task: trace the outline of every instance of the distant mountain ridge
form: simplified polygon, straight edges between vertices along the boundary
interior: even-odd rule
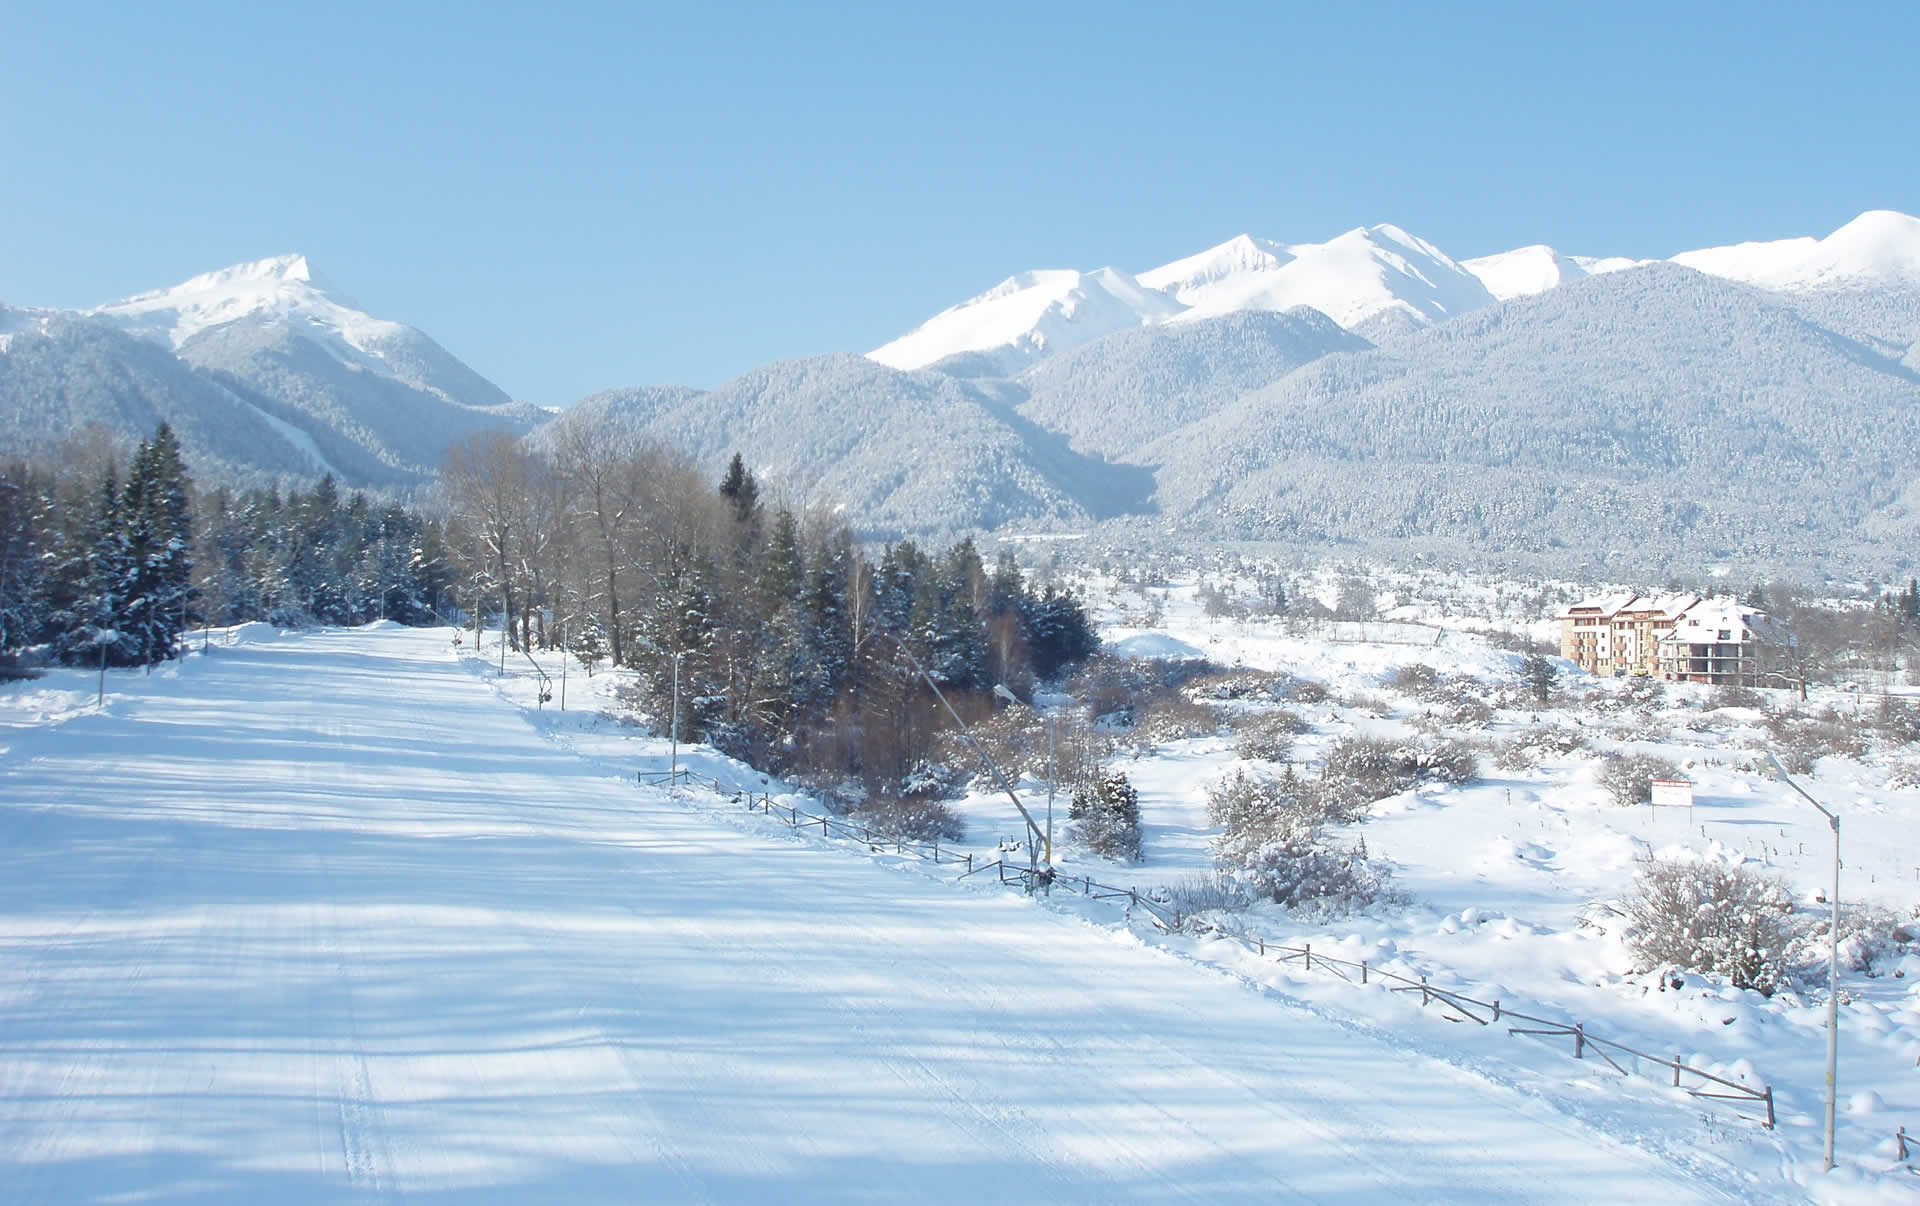
[[[177,285],[83,311],[7,310],[0,324],[0,451],[45,453],[71,430],[98,423],[126,439],[145,438],[162,419],[173,425],[191,464],[226,478],[253,480],[333,474],[350,487],[411,488],[434,480],[443,451],[458,437],[482,427],[524,433],[546,416],[510,400],[506,394],[412,326],[370,315],[314,271],[306,256],[288,254],[203,274]]]
[[[979,531],[1081,533],[1106,521],[1141,524],[1157,538],[1238,538],[1359,548],[1448,549],[1644,565],[1906,566],[1920,528],[1920,220],[1872,210],[1825,237],[1700,249],[1663,262],[1571,256],[1541,244],[1460,262],[1397,226],[1362,227],[1319,245],[1241,237],[1134,277],[1115,269],[1021,273],[867,356],[842,353],[772,362],[710,389],[660,385],[597,393],[557,416],[514,402],[418,330],[367,313],[298,255],[251,262],[83,312],[0,307],[0,454],[46,451],[76,427],[95,422],[135,439],[165,418],[202,469],[244,481],[333,474],[346,485],[409,489],[430,484],[448,444],[483,427],[523,435],[537,449],[570,432],[677,445],[717,473],[735,450],[783,503],[830,507],[871,539]]]
[[[1023,273],[950,309],[869,354],[898,369],[963,363],[971,376],[995,370],[1007,376],[1116,331],[1248,311],[1284,312],[1304,305],[1319,310],[1347,329],[1371,338],[1444,321],[1494,303],[1537,294],[1579,279],[1655,262],[1642,259],[1569,255],[1542,244],[1457,262],[1431,243],[1391,224],[1355,228],[1323,243],[1286,244],[1246,234],[1194,255],[1131,276],[1111,267],[1089,275],[1110,286],[1084,304],[1042,310],[1028,292],[1048,281],[1064,293],[1080,288],[1083,274],[1062,270]],[[1809,237],[1708,248],[1675,255],[1670,261],[1713,275],[1777,291],[1804,293],[1865,288],[1920,293],[1920,220],[1888,209],[1865,212],[1824,238]]]

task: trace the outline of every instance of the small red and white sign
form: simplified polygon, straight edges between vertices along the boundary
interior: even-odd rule
[[[1694,802],[1693,795],[1693,785],[1690,781],[1674,779],[1656,779],[1651,781],[1651,796],[1650,803],[1655,806],[1692,807]]]

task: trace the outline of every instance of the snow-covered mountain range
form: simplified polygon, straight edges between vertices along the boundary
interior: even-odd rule
[[[371,315],[317,274],[302,255],[285,255],[199,275],[180,284],[82,311],[0,308],[0,451],[45,452],[72,430],[97,423],[124,438],[144,438],[161,419],[172,423],[195,467],[240,479],[313,476],[330,472],[352,486],[406,486],[431,480],[448,444],[478,427],[524,432],[543,414],[518,404],[423,333],[405,324]]]
[[[1136,276],[1113,269],[1023,273],[873,352],[776,361],[708,390],[661,385],[605,392],[553,418],[506,396],[419,331],[369,314],[296,255],[243,264],[86,312],[0,308],[0,455],[41,453],[91,423],[137,439],[168,419],[202,474],[251,481],[334,473],[345,485],[405,488],[430,483],[447,445],[480,427],[549,438],[562,427],[677,444],[716,472],[738,450],[777,498],[834,506],[869,537],[937,536],[975,530],[1081,530],[1099,521],[1145,519],[1153,533],[1361,546],[1388,540],[1427,556],[1441,548],[1577,561],[1624,557],[1653,566],[1893,567],[1920,541],[1920,219],[1880,209],[1825,236],[1702,249],[1661,261],[1586,258],[1538,245],[1463,261],[1394,226],[1363,227],[1317,245],[1242,237]]]
[[[1356,228],[1323,243],[1285,244],[1244,234],[1205,251],[1132,276],[1111,266],[1089,273],[1060,270],[1021,273],[931,319],[868,355],[901,370],[963,363],[973,375],[989,368],[1004,376],[1117,331],[1239,312],[1315,308],[1351,331],[1368,336],[1440,322],[1499,301],[1538,294],[1580,278],[1653,262],[1629,258],[1570,255],[1543,244],[1461,261],[1394,225]],[[1805,291],[1893,284],[1920,287],[1920,220],[1892,210],[1867,211],[1824,239],[1809,237],[1708,248],[1673,256],[1671,261],[1713,275],[1778,291]]]

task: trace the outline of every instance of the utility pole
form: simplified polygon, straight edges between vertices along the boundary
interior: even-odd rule
[[[1827,1005],[1827,1054],[1825,1120],[1825,1168],[1830,1171],[1835,1165],[1834,1155],[1837,1106],[1838,970],[1838,944],[1840,925],[1840,881],[1841,857],[1839,817],[1808,794],[1789,776],[1775,754],[1769,751],[1766,757],[1777,775],[1825,816],[1832,830],[1834,843],[1829,954],[1829,997]]]

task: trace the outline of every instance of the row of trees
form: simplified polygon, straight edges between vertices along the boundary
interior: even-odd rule
[[[995,684],[1024,692],[1092,653],[1098,644],[1082,605],[1071,594],[1031,588],[1009,556],[989,570],[970,540],[936,553],[902,541],[872,558],[835,514],[797,506],[770,506],[737,455],[718,483],[680,453],[595,428],[562,426],[544,451],[486,432],[453,447],[443,468],[462,607],[471,617],[495,616],[515,649],[565,646],[591,664],[603,660],[644,670],[646,703],[660,716],[671,714],[677,676],[681,737],[700,736],[762,768],[856,777],[887,794],[932,753],[945,713],[927,687],[930,679],[969,720],[985,713]]]
[[[353,624],[384,618],[414,625],[460,614],[479,628],[497,628],[515,649],[566,647],[592,664],[604,661],[643,670],[643,701],[664,718],[672,712],[677,672],[680,737],[706,739],[765,768],[861,776],[886,793],[933,754],[947,715],[927,686],[933,682],[970,721],[986,714],[996,684],[1024,693],[1090,655],[1098,644],[1083,608],[1071,594],[1031,587],[1009,556],[990,569],[969,541],[935,552],[904,541],[871,557],[833,514],[768,505],[738,456],[719,483],[680,453],[596,431],[566,429],[543,451],[491,432],[456,445],[444,464],[444,515],[341,493],[329,477],[310,490],[193,491],[172,433],[163,427],[128,460],[100,440],[78,442],[48,465],[15,465],[0,476],[0,654],[37,646],[66,661],[149,664],[172,654],[184,628],[202,623]]]
[[[410,624],[431,623],[454,581],[439,523],[398,504],[378,505],[363,494],[342,495],[329,476],[308,492],[195,490],[172,432],[164,424],[128,458],[98,435],[82,436],[44,464],[17,463],[0,470],[0,658],[39,646],[59,660],[120,666],[156,663],[174,654],[184,628],[262,619],[280,625],[355,624],[386,617]]]
[[[194,615],[190,484],[176,439],[165,424],[132,455],[123,476],[117,459],[108,456],[94,474],[62,477],[42,468],[16,464],[0,476],[0,656],[27,645],[45,644],[62,660],[120,666],[150,664],[170,656],[180,632]]]

